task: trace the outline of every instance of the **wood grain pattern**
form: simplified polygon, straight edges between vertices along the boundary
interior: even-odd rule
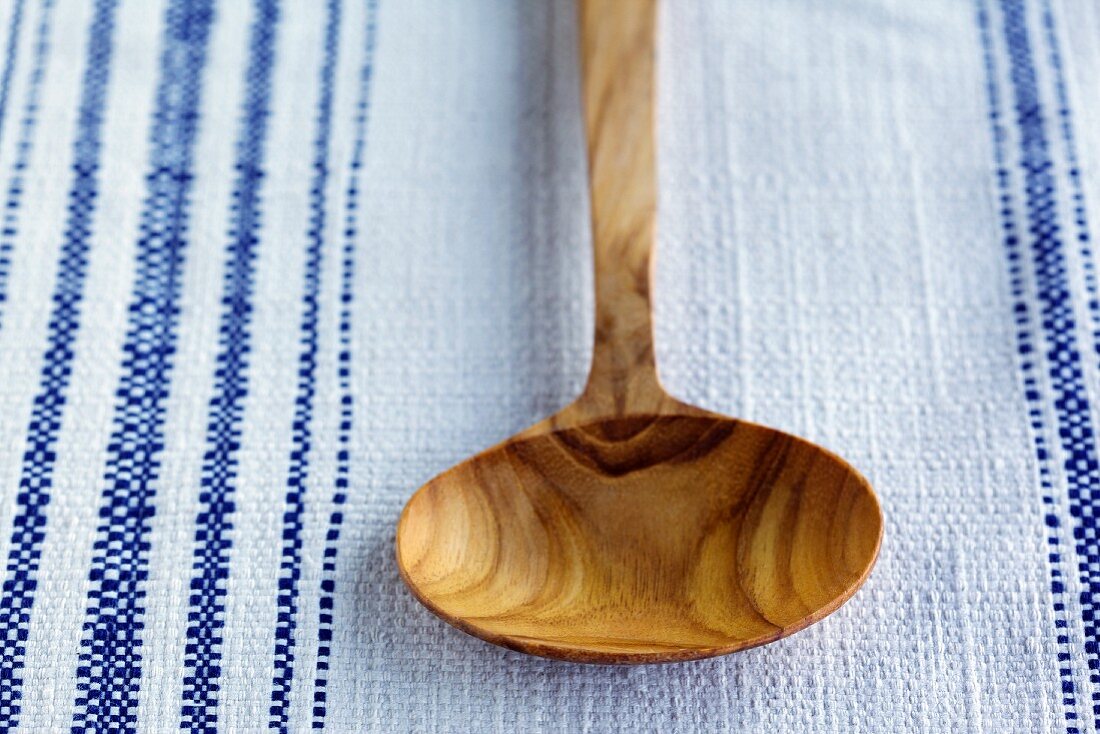
[[[650,301],[651,261],[655,236],[657,193],[655,151],[655,44],[656,0],[587,0],[579,3],[582,71],[596,290],[595,339],[592,365],[586,389],[576,409],[584,409],[587,414],[624,414],[657,410],[665,395],[659,384],[654,353]]]
[[[400,569],[417,597],[438,615],[478,637],[524,652],[582,662],[640,663],[705,657],[766,643],[802,628],[840,606],[867,576],[879,544],[879,507],[865,481],[839,459],[804,441],[760,426],[727,419],[672,416],[646,416],[611,420],[503,444],[431,480],[409,503],[398,526]]]
[[[653,129],[656,0],[580,0],[581,38],[596,278],[596,329],[592,369],[583,395],[563,411],[433,479],[410,498],[397,527],[397,560],[403,579],[423,605],[458,628],[493,643],[532,654],[579,662],[614,663],[664,662],[709,657],[773,641],[823,618],[853,595],[875,564],[882,531],[882,514],[872,488],[851,466],[825,449],[776,430],[711,413],[669,397],[659,382],[653,347],[649,283],[657,204]]]

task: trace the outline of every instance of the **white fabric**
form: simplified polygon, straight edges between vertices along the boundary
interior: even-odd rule
[[[331,655],[321,721],[333,732],[690,732],[1095,731],[1091,675],[1081,576],[1055,398],[1045,353],[1041,298],[1028,223],[1010,44],[996,0],[665,1],[660,24],[660,238],[655,291],[659,364],[668,389],[687,401],[801,434],[846,456],[876,487],[887,519],[881,556],[866,586],[839,612],[792,638],[738,655],[694,663],[626,668],[566,665],[495,648],[449,627],[422,608],[401,585],[394,559],[395,520],[412,491],[440,471],[561,407],[580,389],[590,352],[591,273],[574,10],[571,2],[351,0],[342,3],[325,195],[317,354],[287,730],[314,725],[323,558],[340,451],[339,310],[348,200],[357,200],[351,338],[350,482],[337,545]],[[226,732],[267,730],[272,702],[281,552],[294,417],[326,4],[285,0],[276,29],[249,331],[251,340],[234,494],[215,727]],[[168,1],[126,0],[117,8],[89,262],[26,643],[18,727],[45,732],[74,725],[93,560],[134,277]],[[133,722],[142,731],[176,731],[182,721],[189,600],[229,242],[236,215],[230,206],[255,8],[224,0],[217,7],[206,54],[176,336],[151,527]],[[0,545],[8,554],[66,218],[92,3],[56,0],[39,109],[0,317]],[[1053,34],[1045,33],[1045,0],[1027,0],[1028,37],[1042,101],[1083,375],[1095,427],[1100,388],[1087,277],[1094,265],[1080,247],[1068,156],[1076,156],[1087,225],[1100,232],[1100,10],[1084,0],[1052,0]],[[11,181],[43,2],[25,2],[0,142],[0,196]],[[986,14],[1013,214],[1021,231],[1023,294],[1030,320],[1019,326],[998,185],[981,15]],[[373,53],[361,168],[355,170],[356,108],[366,54]],[[1045,506],[1036,434],[1051,447],[1051,507]],[[1051,565],[1047,512],[1060,519],[1060,559]],[[1039,399],[1028,401],[1025,361],[1035,360]],[[0,5],[1,45],[16,4]],[[1065,592],[1052,594],[1052,571],[1062,568]],[[1038,348],[1020,355],[1020,328]],[[1059,78],[1071,113],[1060,116]],[[1059,126],[1069,117],[1072,148]]]

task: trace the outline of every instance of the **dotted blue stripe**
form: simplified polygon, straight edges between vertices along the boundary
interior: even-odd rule
[[[24,0],[16,0],[12,13],[5,45],[3,70],[0,74],[0,143],[2,143],[11,80],[14,74],[17,58],[17,50],[24,7]]]
[[[193,154],[198,131],[201,88],[213,11],[210,0],[173,0],[167,8],[158,83],[150,133],[150,158],[137,242],[136,273],[130,301],[111,434],[108,444],[97,535],[93,545],[87,608],[76,676],[76,690],[72,732],[135,731],[142,658],[141,651],[150,523],[164,442],[164,418],[179,318],[179,300],[193,176]]]
[[[53,4],[53,0],[45,0],[36,34],[30,81],[23,109],[15,161],[7,189],[0,221],[0,318],[8,296],[7,286],[9,278],[12,252],[18,232],[19,216],[21,210],[26,176],[34,144],[37,125],[40,91],[45,73],[45,65],[49,50],[49,39]],[[0,121],[4,115],[0,107]]]
[[[329,0],[326,9],[324,52],[320,71],[316,134],[313,145],[313,173],[309,196],[310,216],[306,239],[306,260],[303,305],[300,327],[297,388],[292,426],[292,441],[287,482],[287,511],[284,515],[283,546],[277,599],[278,619],[275,633],[274,672],[269,722],[271,727],[285,730],[287,725],[289,696],[293,678],[295,604],[299,572],[297,561],[300,555],[300,512],[307,489],[312,438],[312,424],[317,371],[319,299],[326,213],[326,188],[328,180],[333,90],[342,6],[339,0]]]
[[[1065,172],[1070,184],[1073,217],[1080,256],[1089,298],[1087,305],[1094,324],[1093,334],[1095,351],[1100,355],[1100,299],[1098,295],[1097,278],[1085,205],[1085,201],[1071,109],[1069,101],[1056,24],[1050,0],[1043,0],[1042,17],[1045,38],[1049,52],[1049,60],[1054,73],[1054,86],[1058,104],[1059,128],[1064,146],[1067,166]]]
[[[72,164],[73,179],[68,194],[67,214],[47,330],[47,345],[27,432],[9,552],[0,603],[0,706],[7,714],[0,718],[0,732],[16,727],[21,707],[25,650],[46,528],[56,452],[75,351],[88,262],[92,222],[98,196],[102,121],[113,48],[115,0],[99,0],[90,26]],[[39,26],[40,42],[49,33]]]
[[[255,263],[261,224],[261,197],[275,49],[275,33],[279,15],[276,1],[258,0],[250,36],[249,55],[234,168],[236,177],[232,194],[231,215],[215,373],[215,389],[208,408],[208,422],[199,499],[185,647],[181,728],[194,732],[215,732],[220,685],[226,587],[230,571],[231,532],[244,405],[247,394]]]
[[[327,686],[330,664],[335,608],[335,579],[338,547],[343,519],[343,510],[350,484],[350,457],[353,420],[353,397],[351,381],[352,355],[351,346],[352,318],[360,177],[365,152],[377,22],[377,2],[369,0],[366,39],[355,118],[355,139],[346,198],[341,269],[337,373],[340,398],[340,412],[336,471],[331,512],[324,545],[319,600],[319,621],[317,647],[317,670],[314,682],[312,728],[318,730],[324,728],[327,711]]]
[[[1095,491],[1100,483],[1100,463],[1083,371],[1083,361],[1076,334],[1077,328],[1062,231],[1058,218],[1056,182],[1027,20],[1024,0],[1002,0],[1003,30],[1008,53],[1009,71],[1019,136],[1019,166],[1024,181],[1026,233],[1020,234],[1030,245],[1049,382],[1053,393],[1052,407],[1062,454],[1081,590],[1079,599],[1085,628],[1084,652],[1090,671],[1090,682],[1096,684],[1100,659],[1096,632],[1097,596],[1100,591],[1100,559],[1096,552]],[[1092,692],[1092,721],[1100,725],[1099,694]],[[1069,702],[1076,695],[1072,684],[1063,674],[1063,689]],[[1077,731],[1076,713],[1066,708],[1071,731]],[[1059,645],[1069,642],[1066,628],[1058,631]]]
[[[1054,73],[1054,86],[1058,106],[1059,128],[1064,146],[1067,165],[1065,173],[1069,180],[1076,237],[1088,297],[1087,306],[1092,320],[1094,351],[1100,356],[1100,296],[1085,206],[1085,201],[1070,107],[1055,20],[1050,0],[1042,0],[1042,22],[1049,53],[1049,61]]]
[[[1062,701],[1069,734],[1077,734],[1077,699],[1070,663],[1072,653],[1067,631],[1066,597],[1063,554],[1065,545],[1059,517],[1055,511],[1053,462],[1043,407],[1048,399],[1042,392],[1035,340],[1034,318],[1026,293],[1026,282],[1023,264],[1025,258],[1012,197],[1014,178],[1008,164],[1007,137],[994,52],[991,26],[985,0],[977,0],[978,20],[982,42],[990,120],[993,135],[998,193],[999,214],[1004,235],[1003,243],[1006,251],[1018,357],[1029,422],[1035,448],[1048,549],[1047,561],[1051,576],[1051,590]]]
[[[1050,0],[1042,0],[1042,22],[1051,65],[1058,108],[1059,126],[1065,151],[1075,233],[1088,297],[1087,306],[1091,317],[1094,358],[1100,354],[1100,297],[1089,230],[1072,118],[1055,21]],[[1097,593],[1100,589],[1100,542],[1098,538],[1097,518],[1100,514],[1099,498],[1091,492],[1080,493],[1080,509],[1071,506],[1071,514],[1077,519],[1074,535],[1077,546],[1078,569],[1088,594],[1082,594],[1081,602],[1086,650],[1089,657],[1090,682],[1094,688],[1091,698],[1094,721],[1100,728],[1100,693],[1095,689],[1100,680],[1100,660],[1097,656],[1100,639],[1100,625]]]
[[[1100,464],[1083,372],[1083,362],[1076,336],[1076,325],[1062,232],[1058,219],[1056,185],[1052,160],[1023,0],[1002,0],[1005,39],[1008,49],[1010,78],[1015,102],[1016,122],[1019,129],[1019,165],[1023,173],[1027,235],[1032,254],[1049,377],[1054,394],[1053,408],[1063,455],[1070,515],[1075,519],[1073,533],[1081,590],[1079,599],[1085,628],[1085,654],[1092,684],[1097,683],[1098,656],[1096,619],[1100,576],[1096,551],[1095,491],[1100,483]],[[1092,716],[1094,724],[1100,724],[1097,693],[1092,693]],[[1059,642],[1066,638],[1066,629],[1059,630]]]

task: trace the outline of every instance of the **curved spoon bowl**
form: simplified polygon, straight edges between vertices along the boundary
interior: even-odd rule
[[[883,525],[878,501],[866,480],[838,456],[799,438],[758,425],[716,416],[643,415],[600,420],[580,426],[514,438],[443,473],[418,490],[402,513],[397,532],[398,565],[405,581],[423,605],[459,629],[498,645],[546,657],[589,663],[651,663],[705,658],[760,645],[791,634],[828,615],[851,597],[868,575],[877,556]]]

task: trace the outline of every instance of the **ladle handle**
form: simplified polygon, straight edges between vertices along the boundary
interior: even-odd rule
[[[666,396],[658,381],[654,352],[650,298],[650,272],[655,233],[657,194],[655,150],[655,93],[657,0],[579,0],[580,38],[595,272],[596,308],[594,354],[587,385],[578,405],[588,415],[601,417],[657,411]]]

